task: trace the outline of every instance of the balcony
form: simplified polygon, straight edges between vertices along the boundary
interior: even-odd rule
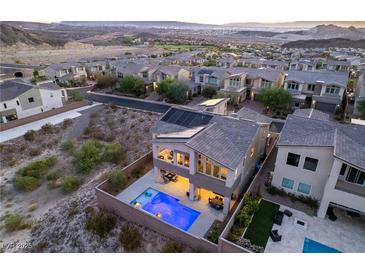
[[[346,181],[338,180],[336,185],[335,188],[337,190],[343,191],[349,193],[365,198],[365,187],[363,186],[345,182]]]

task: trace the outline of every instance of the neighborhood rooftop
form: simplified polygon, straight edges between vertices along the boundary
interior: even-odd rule
[[[301,83],[309,83],[314,84],[318,82],[329,84],[335,84],[339,85],[343,87],[346,87],[348,79],[348,73],[334,72],[323,72],[301,71],[288,71],[287,74],[286,81],[295,81]]]

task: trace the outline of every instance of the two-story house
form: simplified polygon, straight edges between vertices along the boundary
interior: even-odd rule
[[[190,79],[190,71],[180,66],[174,65],[166,65],[168,66],[161,65],[154,71],[152,77],[154,82],[158,83],[168,78],[170,79],[174,79],[182,81],[189,81]]]
[[[314,60],[306,60],[303,59],[299,60],[291,61],[289,66],[289,70],[292,71],[292,70],[297,71],[315,71],[316,69],[317,62]]]
[[[341,104],[347,85],[348,77],[348,73],[331,72],[325,71],[327,72],[296,71],[288,71],[285,79],[284,88],[288,90],[293,96],[294,100],[296,99],[306,101],[315,108],[320,110],[332,112]]]
[[[156,183],[162,183],[164,174],[175,174],[181,179],[176,182],[174,187],[185,190],[191,202],[205,197],[208,203],[207,192],[213,197],[220,196],[223,203],[223,214],[228,214],[238,196],[249,181],[257,163],[264,153],[268,131],[268,127],[260,125],[256,122],[229,116],[224,116],[202,111],[199,111],[184,107],[171,107],[152,128],[153,138],[153,158],[154,172]]]
[[[296,110],[295,115],[289,115],[277,143],[278,150],[273,178],[272,185],[296,195],[308,196],[319,201],[318,217],[324,218],[329,206],[339,207],[351,211],[365,213],[365,127],[337,123],[329,121],[329,115],[313,109]]]
[[[60,82],[61,83],[66,83],[71,80],[78,81],[80,81],[87,78],[87,74],[85,65],[80,63],[74,62],[64,62],[66,63],[52,64],[50,65],[41,72],[41,74],[51,80],[56,80]]]
[[[224,87],[224,79],[230,75],[232,73],[229,73],[226,69],[222,68],[212,67],[204,67],[202,68],[198,68],[200,69],[194,71],[194,75],[193,75],[195,83],[196,84],[198,93],[202,91],[205,87],[211,87],[217,90]]]
[[[66,90],[60,87],[51,81],[47,81],[41,82],[35,85],[30,83],[27,83],[21,80],[8,80],[10,81],[5,81],[0,84],[0,97],[1,101],[0,106],[0,123],[5,123],[9,121],[23,118],[56,108],[62,107],[67,100],[68,99]]]
[[[225,98],[229,98],[231,103],[235,104],[239,104],[240,103],[246,99],[246,76],[248,76],[244,73],[237,73],[239,74],[234,74],[227,76],[224,80],[224,86],[222,89],[218,90],[217,94],[224,97]]]

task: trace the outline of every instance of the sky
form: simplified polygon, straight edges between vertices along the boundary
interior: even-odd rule
[[[266,23],[275,22],[308,21],[365,21],[365,0],[217,0],[100,0],[67,0],[55,1],[53,5],[51,0],[17,0],[15,1],[3,1],[1,6],[0,20],[33,21],[50,22],[71,20],[80,21],[86,20],[95,21],[101,20],[122,21],[178,21],[217,24],[236,22],[262,22]]]

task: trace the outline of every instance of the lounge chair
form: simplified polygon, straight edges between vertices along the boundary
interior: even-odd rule
[[[281,241],[282,235],[280,235],[278,234],[278,230],[272,230],[270,233],[270,237],[274,242],[278,242]]]
[[[291,217],[293,214],[290,210],[286,209],[285,211],[284,209],[284,214],[289,217]]]
[[[280,211],[278,211],[275,216],[273,222],[278,225],[281,225],[283,220],[284,214],[284,212]]]

